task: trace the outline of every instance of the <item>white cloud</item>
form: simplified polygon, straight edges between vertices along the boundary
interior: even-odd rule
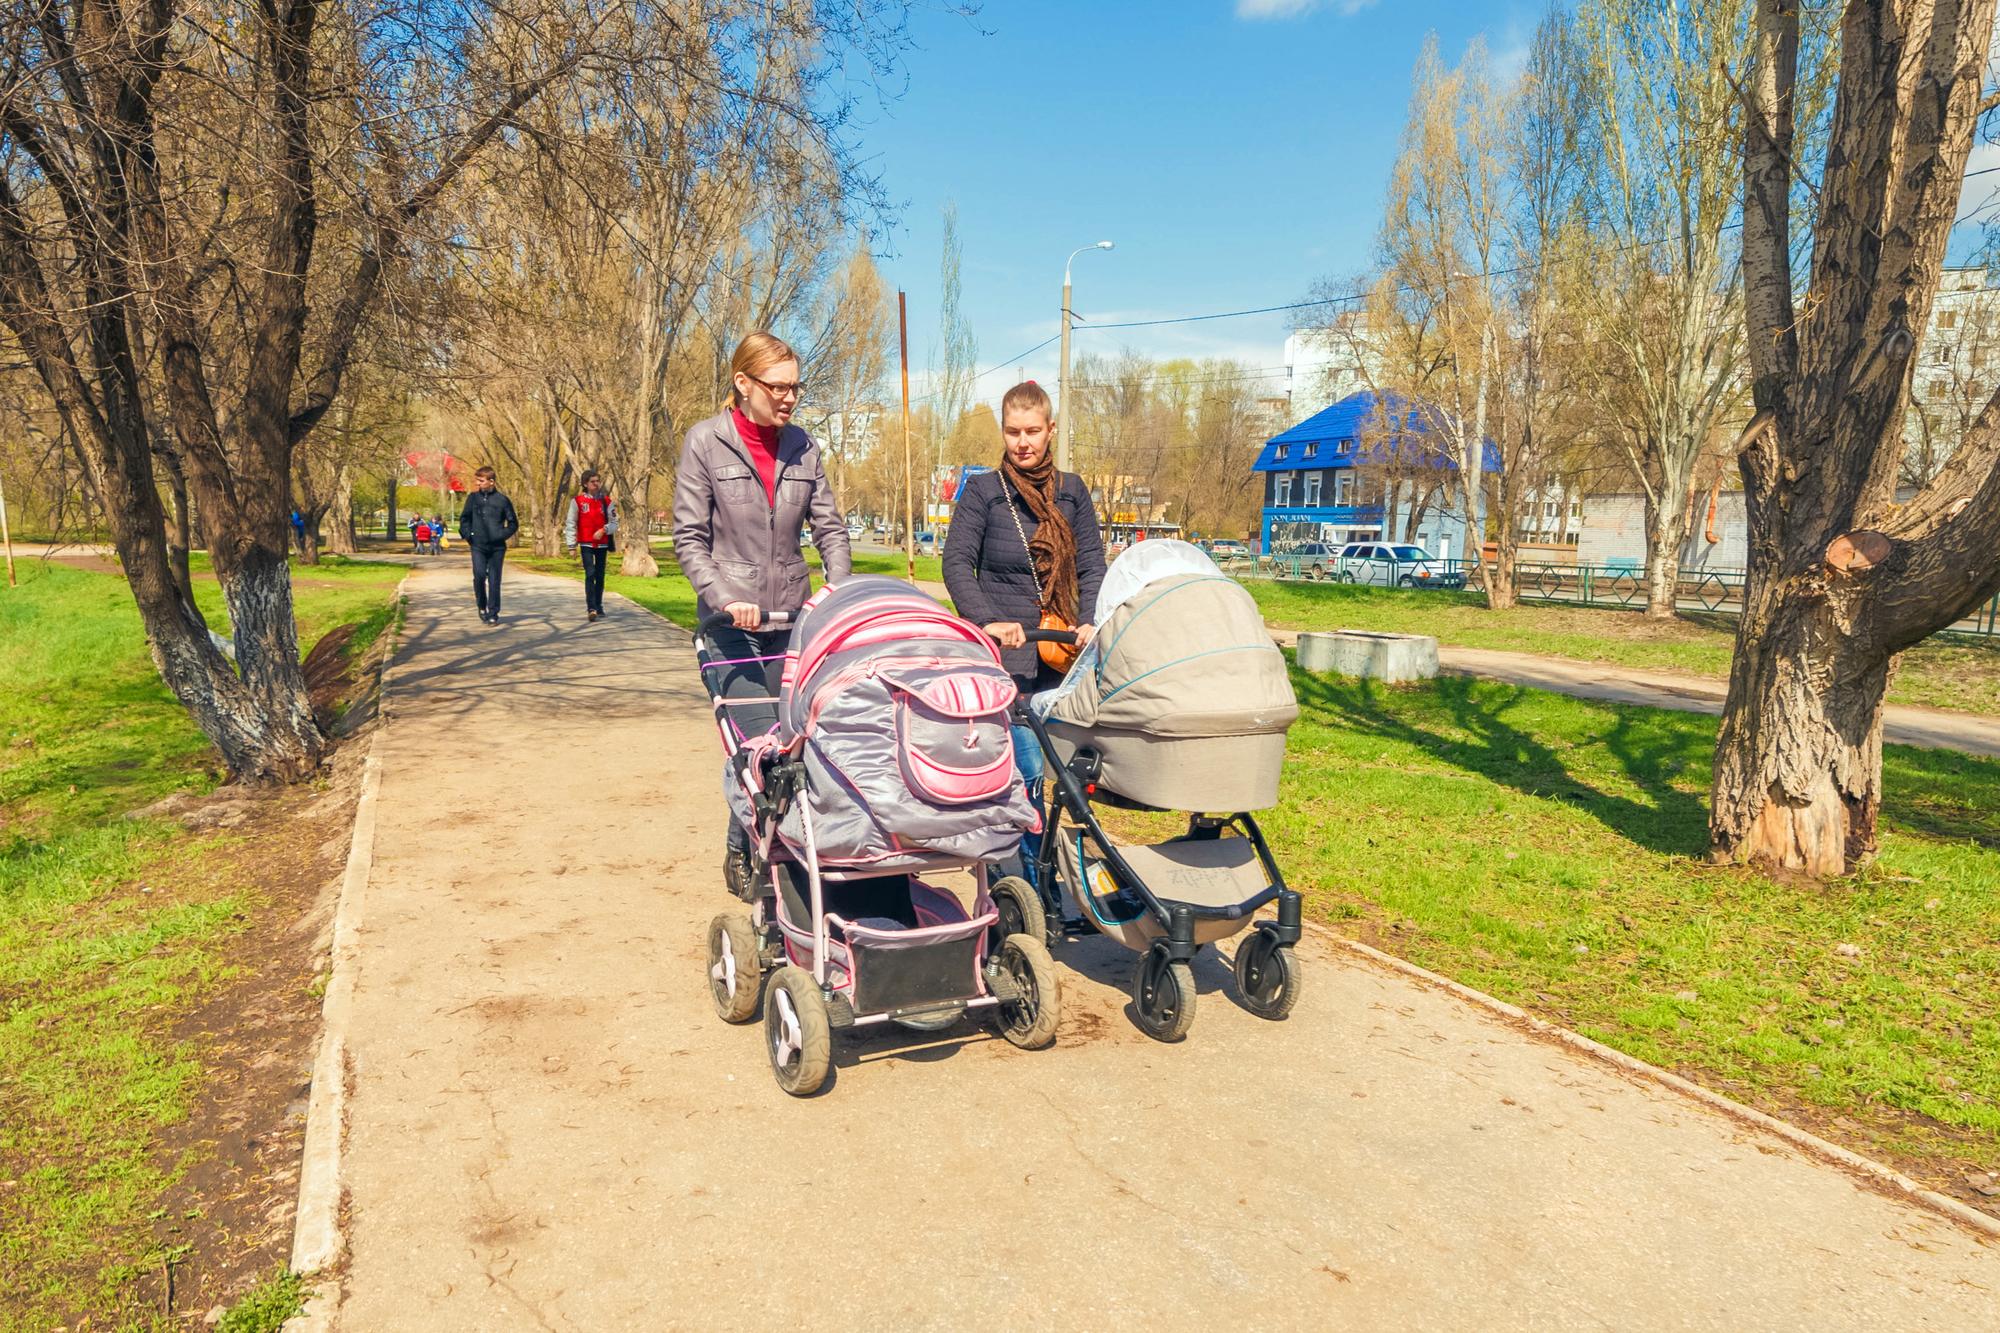
[[[1373,6],[1378,0],[1236,0],[1235,13],[1238,18],[1250,20],[1275,20],[1299,17],[1320,9],[1329,8],[1340,15],[1352,15]]]

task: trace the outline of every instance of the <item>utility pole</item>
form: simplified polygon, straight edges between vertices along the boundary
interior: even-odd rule
[[[1078,248],[1066,261],[1062,288],[1061,310],[1060,361],[1057,403],[1057,469],[1064,471],[1070,470],[1070,358],[1072,319],[1071,301],[1072,295],[1071,266],[1076,255],[1092,250],[1114,248],[1114,242],[1107,240]]]
[[[14,560],[8,523],[4,490],[4,478],[0,476],[0,545],[4,545],[9,588],[17,586]]]
[[[907,309],[905,293],[899,288],[898,297],[899,319],[899,347],[901,370],[902,418],[905,470],[905,539],[907,576],[910,583],[915,583],[913,508],[914,510],[910,425],[909,364],[907,332]]]

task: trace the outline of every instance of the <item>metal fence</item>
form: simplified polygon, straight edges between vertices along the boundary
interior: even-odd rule
[[[1463,587],[1469,563],[1454,559],[1402,563],[1386,560],[1344,561],[1334,556],[1277,555],[1233,557],[1221,562],[1224,571],[1240,579],[1266,579],[1348,583],[1396,588]],[[1647,602],[1643,570],[1631,563],[1585,564],[1529,561],[1516,566],[1517,595],[1525,602],[1637,610]],[[1741,569],[1682,569],[1676,591],[1676,606],[1680,611],[1741,614],[1747,572]],[[2000,639],[2000,595],[1948,629],[1945,633]],[[1433,577],[1421,577],[1427,567]]]

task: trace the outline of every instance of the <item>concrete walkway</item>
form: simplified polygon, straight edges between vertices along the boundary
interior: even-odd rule
[[[837,1040],[835,1084],[814,1100],[789,1099],[771,1081],[758,1027],[730,1028],[713,1017],[704,988],[703,927],[721,909],[719,753],[683,635],[614,596],[607,620],[585,627],[577,584],[510,572],[504,626],[478,625],[458,572],[419,570],[389,691],[374,868],[362,902],[344,1181],[350,1250],[337,1326],[363,1331],[787,1327],[810,1321],[863,1328],[1055,1327],[1961,1329],[1991,1326],[2000,1292],[2000,1251],[1969,1232],[1670,1093],[1528,1035],[1472,1006],[1307,940],[1303,1003],[1288,1023],[1263,1023],[1232,1003],[1221,960],[1204,957],[1193,1035],[1171,1048],[1140,1036],[1125,1011],[1131,958],[1104,941],[1059,952],[1067,1019],[1054,1049],[1026,1054],[972,1029]]]

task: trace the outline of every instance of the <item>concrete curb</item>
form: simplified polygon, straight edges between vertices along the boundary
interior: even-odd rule
[[[290,1270],[314,1279],[304,1311],[286,1322],[287,1333],[316,1333],[329,1328],[339,1298],[338,1283],[332,1275],[345,1253],[341,1173],[349,1067],[347,1037],[359,960],[358,925],[373,864],[377,803],[381,781],[380,741],[389,720],[388,695],[397,644],[392,644],[383,662],[378,689],[378,716],[364,760],[350,849],[336,903],[329,957],[329,978],[323,1000],[321,1041],[312,1070]],[[398,583],[394,596],[400,608],[414,570]]]
[[[1318,925],[1313,932],[1339,949],[1507,1019],[1537,1035],[1633,1075],[1655,1083],[1741,1123],[1765,1131],[1820,1161],[1844,1170],[1883,1192],[1897,1195],[1995,1241],[2000,1241],[2000,1220],[1931,1189],[1889,1167],[1827,1141],[1799,1127],[1735,1101],[1674,1074],[1533,1015],[1516,1006]]]

